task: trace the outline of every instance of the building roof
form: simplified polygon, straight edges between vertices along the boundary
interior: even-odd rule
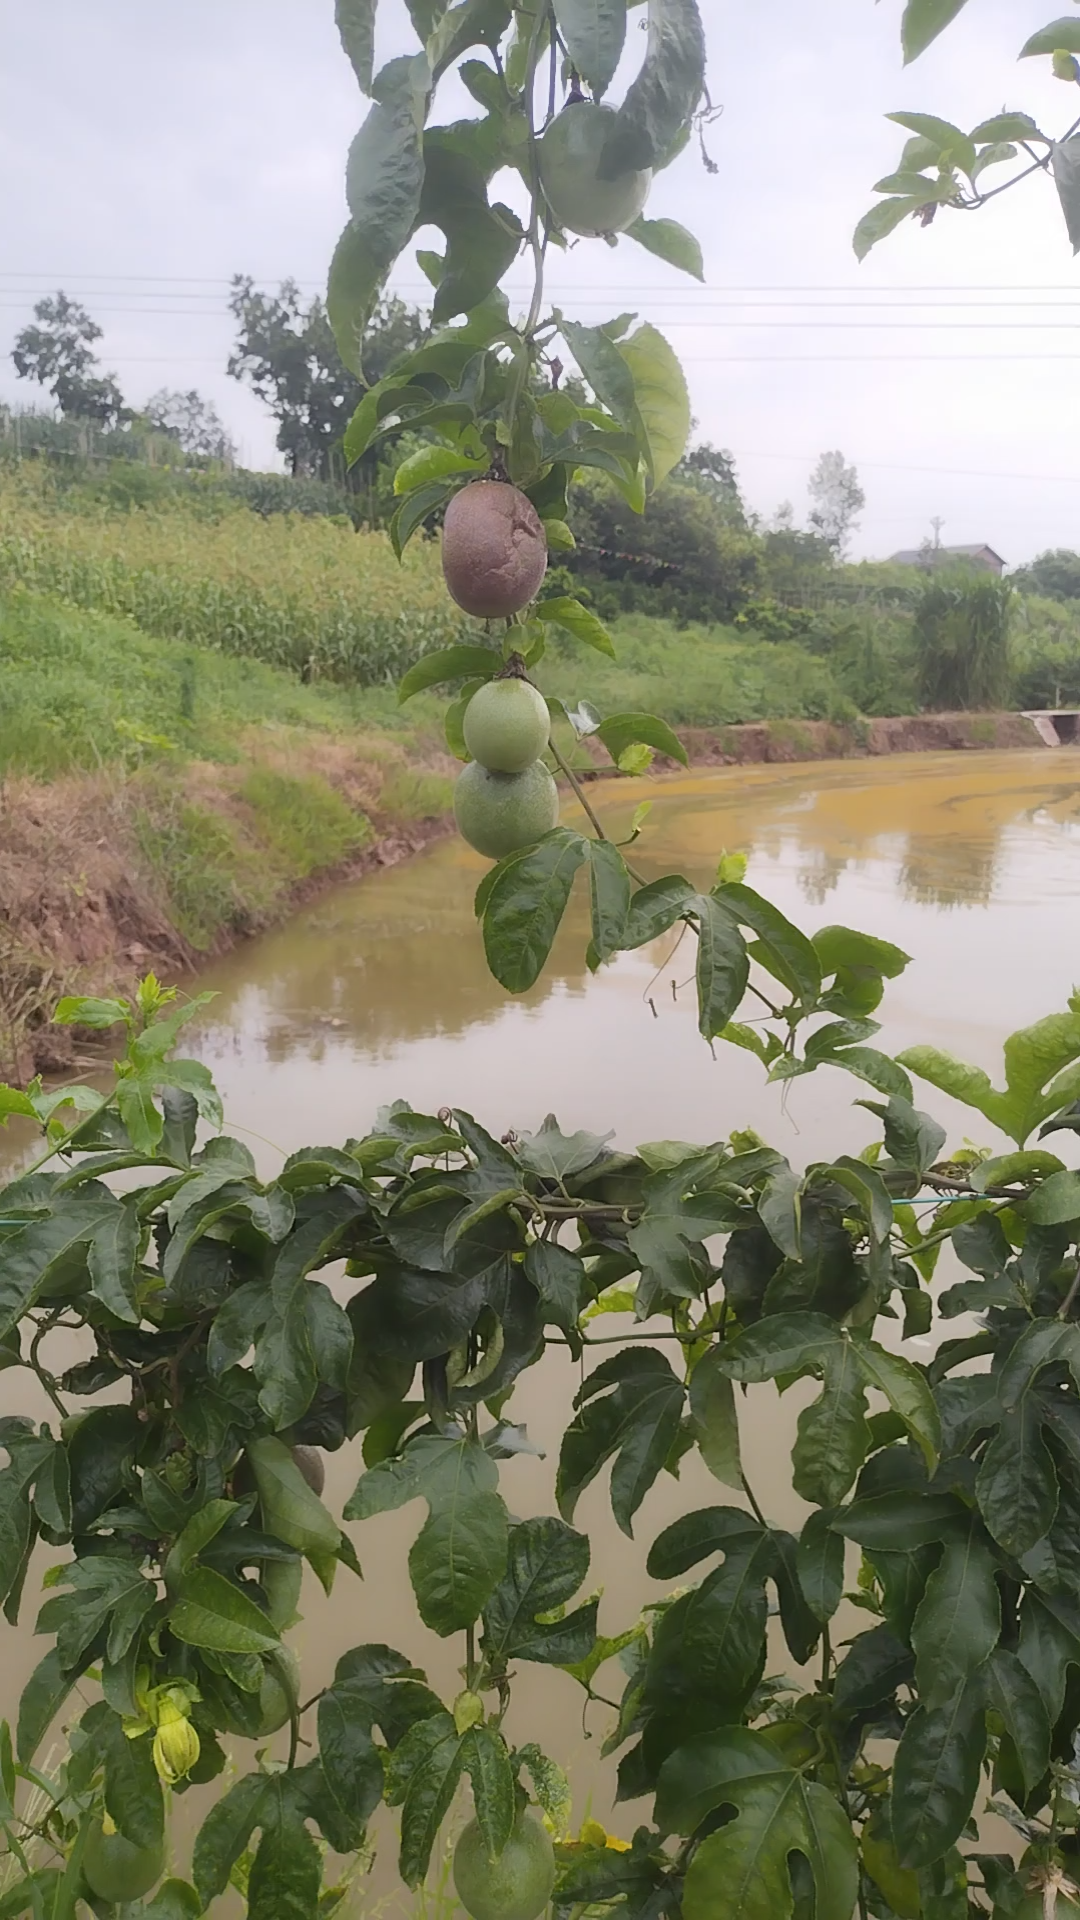
[[[1006,564],[1003,558],[986,543],[970,543],[957,545],[901,550],[890,556],[890,560],[895,563],[914,565],[922,562],[935,553],[943,555],[965,557],[975,557],[985,554],[989,555],[1003,566]]]

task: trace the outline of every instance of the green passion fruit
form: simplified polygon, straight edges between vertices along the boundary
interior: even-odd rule
[[[502,1853],[496,1861],[490,1861],[478,1823],[474,1820],[464,1828],[455,1848],[453,1859],[453,1881],[459,1900],[473,1920],[536,1920],[548,1904],[557,1877],[553,1843],[545,1829],[529,1814],[520,1815]]]
[[[493,772],[476,761],[469,763],[458,777],[454,792],[454,810],[458,829],[470,847],[494,861],[535,843],[558,824],[559,802],[556,784],[544,764],[538,759],[519,773]]]
[[[541,756],[548,744],[550,733],[550,719],[546,701],[530,682],[515,676],[494,680],[479,688],[466,707],[463,724],[464,741],[472,759],[488,770],[506,773],[520,773]]]
[[[445,512],[442,545],[442,565],[447,588],[458,605],[476,618],[507,618],[523,609],[537,593],[547,568],[547,542],[543,525],[532,503],[520,490],[503,480],[481,480],[468,484],[452,498]]]
[[[652,170],[624,170],[609,180],[601,176],[602,154],[617,117],[612,108],[586,101],[572,102],[552,121],[538,144],[541,185],[559,227],[587,238],[622,232],[634,222],[646,203],[652,179]]]
[[[140,1899],[154,1887],[165,1870],[165,1839],[152,1847],[138,1847],[116,1831],[107,1834],[100,1819],[89,1829],[82,1861],[82,1871],[89,1888],[98,1898],[111,1904],[120,1904]]]
[[[1015,1906],[994,1906],[992,1920],[1044,1920],[1044,1905],[1043,1894],[1040,1889],[1033,1889],[1025,1893]],[[1056,1898],[1056,1920],[1076,1920],[1080,1913],[1080,1905],[1073,1897],[1068,1897],[1059,1888]]]

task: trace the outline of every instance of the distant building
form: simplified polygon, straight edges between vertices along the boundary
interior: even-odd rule
[[[966,563],[1001,576],[1006,564],[1003,558],[985,543],[933,547],[929,542],[919,549],[899,551],[890,556],[891,563],[930,569],[958,561]]]

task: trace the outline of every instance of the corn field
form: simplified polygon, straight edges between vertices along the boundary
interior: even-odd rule
[[[460,638],[464,621],[446,594],[435,545],[417,540],[399,565],[384,534],[357,532],[333,519],[278,515],[269,521],[243,507],[229,507],[214,518],[180,509],[76,512],[41,486],[18,475],[0,484],[0,587],[20,584],[73,605],[131,619],[147,633],[229,653],[249,655],[308,679],[366,686],[395,679],[424,652]]]

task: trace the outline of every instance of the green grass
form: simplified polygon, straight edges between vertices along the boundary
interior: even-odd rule
[[[400,711],[391,688],[354,689],[302,685],[294,677],[247,658],[230,656],[146,635],[131,623],[55,603],[18,589],[0,595],[0,778],[23,774],[46,780],[115,763],[125,767],[189,756],[228,764],[238,759],[237,735],[242,728],[293,729],[328,734],[364,727],[390,729],[407,738],[418,718],[411,709]],[[421,720],[432,711],[429,702],[417,711]]]
[[[846,720],[852,717],[855,709],[838,686],[827,664],[796,645],[748,643],[729,628],[692,626],[680,630],[668,622],[641,615],[627,615],[611,628],[619,657],[616,662],[559,641],[547,651],[536,677],[543,690],[573,705],[584,696],[602,712],[655,712],[676,726],[716,726],[774,718]]]
[[[239,789],[240,797],[255,814],[255,831],[291,878],[307,878],[312,872],[339,864],[371,839],[370,823],[319,777],[286,775],[261,765],[251,769]]]

